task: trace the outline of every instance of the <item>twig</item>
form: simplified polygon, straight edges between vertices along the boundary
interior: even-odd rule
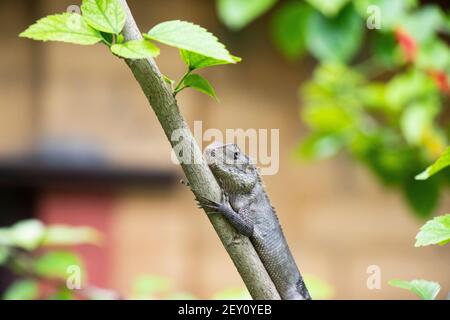
[[[172,90],[169,89],[164,81],[163,77],[153,59],[145,59],[141,60],[125,60],[141,87],[156,115],[173,148],[181,140],[175,141],[171,138],[174,132],[179,132],[184,144],[183,152],[192,155],[196,162],[192,164],[181,163],[184,172],[195,195],[208,198],[219,202],[221,195],[221,191],[214,177],[202,157],[201,151],[181,114]],[[234,263],[249,292],[254,299],[281,299],[272,281],[249,239],[238,234],[221,215],[208,215],[209,218],[224,246]],[[127,21],[122,33],[126,40],[140,40],[142,36],[131,13],[126,0],[120,0],[127,13]]]

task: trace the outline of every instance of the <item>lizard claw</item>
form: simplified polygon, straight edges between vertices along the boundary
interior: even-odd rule
[[[195,197],[198,204],[198,207],[204,209],[208,212],[209,211],[212,213],[220,213],[219,209],[220,211],[221,204],[204,197],[201,196]]]

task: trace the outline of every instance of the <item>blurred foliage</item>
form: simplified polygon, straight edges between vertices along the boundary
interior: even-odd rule
[[[407,281],[394,279],[389,281],[389,285],[410,291],[417,295],[417,296],[423,300],[435,300],[440,290],[440,285],[435,282],[423,280],[417,280]]]
[[[311,79],[301,86],[302,118],[310,129],[310,133],[298,148],[297,155],[307,159],[325,159],[345,151],[372,171],[384,185],[400,189],[414,213],[422,217],[428,217],[437,206],[442,188],[450,181],[450,173],[424,181],[415,181],[414,176],[443,153],[447,144],[450,132],[445,112],[450,92],[450,49],[445,39],[450,33],[450,14],[442,10],[436,5],[421,5],[415,0],[288,0],[260,7],[246,6],[246,17],[252,17],[232,26],[234,30],[242,28],[274,6],[270,32],[275,46],[284,57],[291,61],[297,61],[308,53],[318,60],[318,64]],[[245,0],[219,1],[228,3],[227,11],[232,12],[242,6]],[[219,10],[221,18],[229,27],[232,17]]]
[[[217,9],[220,17],[223,23],[224,23],[231,29],[237,30],[243,27],[268,10],[278,1],[276,0],[244,0],[246,1],[238,0],[217,0]]]
[[[162,300],[160,299],[169,300],[192,300],[197,298],[192,294],[187,292],[179,291],[175,290],[172,282],[169,278],[160,276],[153,276],[141,276],[136,279],[133,285],[133,290],[132,294],[131,299],[144,300]]]
[[[304,279],[305,283],[311,296],[314,300],[322,300],[329,299],[333,298],[334,294],[334,290],[333,286],[324,280],[316,276],[308,274],[307,273],[304,277]]]
[[[101,236],[96,230],[86,227],[73,227],[61,225],[46,226],[37,220],[25,220],[6,228],[0,228],[0,267],[7,268],[18,278],[5,292],[3,299],[19,300],[42,299],[74,299],[79,296],[90,299],[94,295],[98,296],[99,290],[68,290],[66,281],[71,275],[69,271],[71,267],[76,266],[81,276],[80,282],[85,286],[85,275],[80,257],[71,251],[63,251],[59,248],[84,244],[98,245],[101,241]]]
[[[96,245],[100,244],[101,236],[96,230],[86,227],[75,227],[60,225],[46,226],[37,220],[25,220],[6,228],[0,228],[0,268],[8,268],[17,278],[4,293],[2,299],[11,300],[35,300],[39,299],[62,300],[86,299],[91,300],[108,300],[121,298],[118,294],[109,290],[95,287],[88,285],[82,259],[73,252],[73,246],[85,244]],[[199,299],[195,295],[176,289],[171,279],[162,276],[150,275],[139,276],[134,282],[131,295],[126,298],[141,300],[154,300],[158,299],[173,300],[188,300]],[[311,294],[314,299],[328,299],[332,297],[334,290],[332,286],[316,276],[306,275],[305,282]],[[227,288],[214,294],[211,298],[223,300],[247,300],[251,298],[246,288]],[[80,282],[80,288],[69,290],[68,285],[71,272],[73,266],[79,268]],[[64,252],[60,247],[68,247]]]
[[[140,276],[135,281],[133,287],[132,299],[167,299],[182,300],[199,299],[194,294],[176,290],[173,285],[172,281],[168,277],[153,276]],[[304,278],[309,291],[313,299],[329,299],[333,297],[334,293],[334,289],[330,284],[316,276],[306,275]],[[214,294],[210,299],[219,300],[251,300],[251,296],[246,288],[241,288],[235,287],[233,288],[226,288]]]

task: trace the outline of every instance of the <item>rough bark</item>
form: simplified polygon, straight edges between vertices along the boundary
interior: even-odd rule
[[[202,158],[202,153],[180,111],[171,89],[164,82],[163,77],[153,59],[145,59],[141,60],[125,60],[140,85],[172,146],[177,146],[181,140],[184,144],[183,151],[191,155],[196,160],[195,164],[180,163],[195,196],[205,197],[218,202],[221,196],[221,190],[207,165]],[[251,295],[255,299],[281,299],[273,283],[252,244],[248,238],[239,235],[221,215],[208,215],[210,221],[237,269]],[[142,39],[142,36],[131,13],[126,0],[121,1],[127,13],[127,21],[123,33],[126,40],[133,40]],[[181,138],[175,141],[171,138],[175,132]]]

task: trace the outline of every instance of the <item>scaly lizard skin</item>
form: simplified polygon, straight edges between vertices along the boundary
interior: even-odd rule
[[[200,205],[209,212],[223,214],[239,233],[249,237],[278,291],[282,299],[311,299],[302,277],[287,244],[276,214],[265,191],[264,186],[257,168],[250,160],[248,156],[242,153],[236,144],[224,144],[214,143],[205,149],[205,157],[207,162],[223,191],[221,204],[204,198],[197,199]]]

